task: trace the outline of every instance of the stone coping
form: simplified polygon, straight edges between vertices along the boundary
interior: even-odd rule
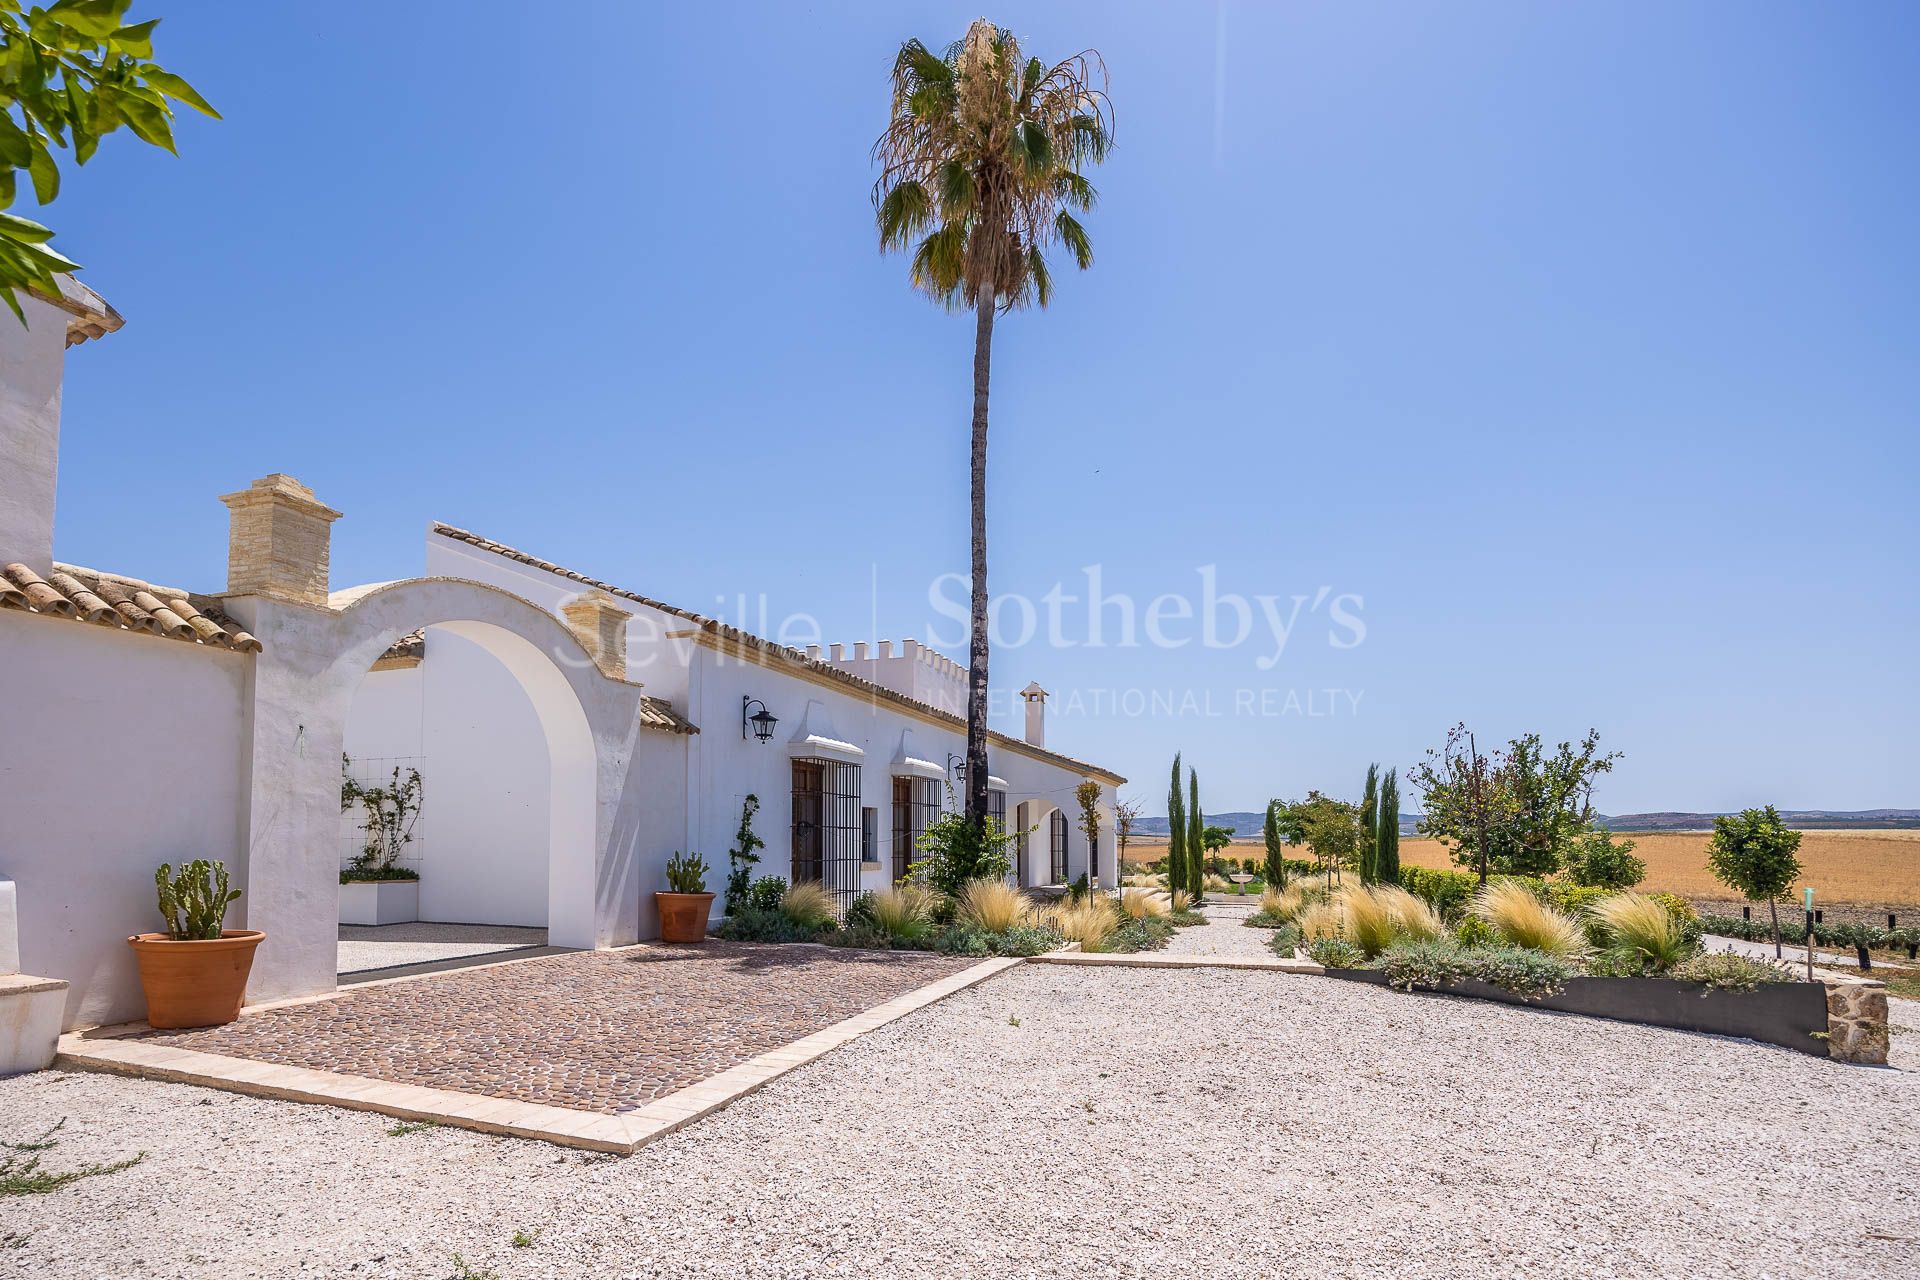
[[[1316,975],[1325,973],[1323,966],[1308,960],[1240,956],[1168,955],[1152,952],[1124,953],[1090,953],[1072,950],[1059,950],[1031,957],[1033,963],[1075,966],[1099,966],[1164,969],[1213,969],[1246,970]]]
[[[1021,961],[997,957],[921,987],[628,1112],[609,1115],[205,1053],[130,1038],[148,1029],[141,1023],[63,1034],[54,1066],[179,1082],[298,1102],[322,1103],[392,1116],[618,1154],[630,1154],[658,1138],[726,1106],[775,1079],[875,1029],[997,975]]]
[[[0,996],[31,994],[44,991],[66,990],[69,984],[66,980],[23,974],[0,974]]]

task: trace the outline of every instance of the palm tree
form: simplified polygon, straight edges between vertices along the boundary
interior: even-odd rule
[[[987,813],[987,733],[988,667],[985,490],[991,346],[996,313],[1050,301],[1052,285],[1045,252],[1056,244],[1064,247],[1082,270],[1092,264],[1091,242],[1074,213],[1092,209],[1097,194],[1081,170],[1104,159],[1113,133],[1105,65],[1092,49],[1053,65],[1023,56],[1013,33],[981,19],[941,56],[913,38],[902,45],[893,65],[890,122],[873,149],[881,171],[872,193],[882,252],[911,249],[911,283],[950,309],[972,309],[976,324],[971,435],[971,604],[965,812],[978,825]]]

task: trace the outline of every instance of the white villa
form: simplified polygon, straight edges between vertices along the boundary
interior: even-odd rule
[[[220,858],[244,892],[227,923],[266,931],[247,996],[253,1002],[333,990],[341,906],[339,875],[354,819],[341,811],[343,755],[367,779],[417,767],[425,783],[420,825],[404,856],[420,878],[406,912],[418,920],[545,927],[551,946],[605,949],[657,936],[651,896],[676,850],[703,853],[719,890],[746,796],[759,797],[760,875],[820,881],[846,901],[902,875],[915,837],[960,782],[965,670],[915,641],[798,651],[445,524],[428,525],[423,577],[336,590],[329,579],[330,508],[289,475],[270,475],[221,498],[232,514],[227,583],[197,591],[55,559],[53,516],[65,350],[120,328],[121,318],[90,290],[71,281],[60,300],[27,299],[28,327],[0,320],[0,889],[0,970],[64,1028],[128,1021],[144,1014],[127,935],[157,927],[152,873],[160,862]],[[1025,737],[992,736],[990,792],[1022,839],[1016,877],[1026,886],[1117,882],[1112,837],[1115,774],[1044,747],[1045,691],[1029,685]],[[1088,779],[1100,784],[1100,838],[1088,845],[1073,792]]]

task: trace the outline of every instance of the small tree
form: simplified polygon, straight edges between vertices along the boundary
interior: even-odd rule
[[[1189,767],[1188,831],[1185,848],[1187,863],[1186,877],[1189,889],[1197,903],[1204,896],[1204,822],[1198,788],[1197,771]]]
[[[1400,805],[1396,770],[1389,769],[1381,781],[1375,825],[1374,869],[1377,882],[1397,886],[1400,880],[1399,842],[1400,838]]]
[[[950,898],[959,898],[972,880],[1004,880],[1012,867],[1011,851],[1017,837],[990,814],[977,825],[951,804],[934,818],[915,843],[923,857],[912,863],[907,874]]]
[[[1090,887],[1098,887],[1098,877],[1096,863],[1100,823],[1098,806],[1102,796],[1102,789],[1099,783],[1087,778],[1075,788],[1075,798],[1080,807],[1080,827],[1087,843],[1088,855],[1088,880]]]
[[[1310,792],[1306,799],[1287,806],[1283,822],[1291,822],[1300,835],[1300,841],[1308,845],[1313,854],[1317,871],[1337,877],[1343,867],[1349,865],[1358,846],[1359,810],[1354,804],[1333,799],[1315,790]]]
[[[1208,863],[1215,871],[1220,870],[1223,865],[1218,853],[1230,845],[1234,836],[1234,829],[1210,824],[1203,827],[1202,842],[1208,856]]]
[[[1777,903],[1799,880],[1803,871],[1797,857],[1803,834],[1785,827],[1773,805],[1761,809],[1749,808],[1737,815],[1716,817],[1707,853],[1709,866],[1716,878],[1753,902],[1765,900],[1769,904],[1777,958],[1783,953]]]
[[[1188,888],[1186,879],[1187,869],[1185,854],[1186,826],[1184,799],[1181,786],[1181,757],[1177,752],[1173,762],[1168,801],[1169,819],[1169,839],[1167,863],[1169,890],[1179,892]]]
[[[1445,744],[1410,771],[1410,780],[1424,797],[1420,831],[1448,843],[1455,861],[1474,870],[1483,885],[1491,874],[1546,876],[1558,870],[1573,842],[1593,827],[1595,816],[1590,794],[1596,777],[1611,770],[1620,753],[1600,753],[1597,732],[1591,731],[1576,745],[1562,741],[1551,755],[1545,752],[1538,733],[1514,739],[1492,758],[1477,751],[1476,737],[1462,724],[1449,729]]]
[[[1378,787],[1379,766],[1375,763],[1368,765],[1360,808],[1360,818],[1356,854],[1358,870],[1363,884],[1373,884],[1377,878],[1374,862],[1377,829]]]
[[[1284,807],[1279,799],[1270,799],[1266,811],[1263,829],[1263,837],[1266,853],[1264,865],[1264,879],[1268,885],[1276,888],[1283,887],[1286,881],[1285,844],[1281,827],[1281,812]]]
[[[1114,810],[1118,873],[1125,875],[1126,851],[1143,815],[1143,804],[1137,800],[1120,800],[1116,794]]]
[[[1630,888],[1640,883],[1646,872],[1645,862],[1631,854],[1636,842],[1630,839],[1616,842],[1611,831],[1597,827],[1577,836],[1565,860],[1565,870],[1574,884],[1618,890]]]
[[[760,861],[757,850],[765,847],[765,843],[752,829],[753,820],[760,804],[756,794],[748,793],[743,802],[742,811],[733,847],[728,850],[729,870],[725,894],[725,914],[732,915],[747,903],[754,865]]]

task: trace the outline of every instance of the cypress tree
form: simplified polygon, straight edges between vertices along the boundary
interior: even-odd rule
[[[1375,857],[1376,846],[1378,796],[1378,763],[1370,764],[1366,776],[1359,816],[1360,830],[1357,862],[1362,884],[1371,884],[1377,880]]]
[[[1203,898],[1205,876],[1204,863],[1205,850],[1203,838],[1204,823],[1199,795],[1196,772],[1190,768],[1189,773],[1188,835],[1187,846],[1189,888],[1197,902]]]
[[[1263,834],[1266,851],[1264,871],[1266,884],[1274,888],[1284,887],[1286,879],[1284,844],[1279,826],[1279,807],[1281,803],[1278,799],[1272,799],[1267,806]]]
[[[1376,844],[1374,861],[1376,877],[1382,883],[1396,885],[1400,883],[1399,841],[1400,807],[1396,771],[1389,769],[1386,774],[1381,786],[1376,827]]]
[[[1186,864],[1185,851],[1186,825],[1182,791],[1180,784],[1181,758],[1177,752],[1173,763],[1168,804],[1169,814],[1168,879],[1170,891],[1186,890]]]

